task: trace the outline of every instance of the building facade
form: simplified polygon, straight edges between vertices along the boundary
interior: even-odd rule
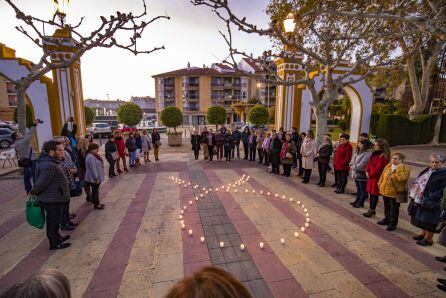
[[[261,91],[263,85],[257,82],[256,79],[246,74],[245,71],[240,72],[224,64],[216,63],[209,67],[191,67],[189,63],[187,68],[180,69],[152,76],[155,80],[155,106],[158,116],[165,107],[172,106],[178,107],[183,113],[183,125],[204,125],[207,109],[213,106],[223,106],[228,112],[227,124],[235,121],[239,121],[239,116],[230,106],[239,102],[245,102],[254,97],[261,99],[263,94],[264,100],[261,102],[267,102],[266,92],[266,88],[271,86],[265,86],[265,93]],[[242,61],[241,64],[246,70],[255,73],[258,69],[253,69],[250,65]]]
[[[17,106],[17,92],[14,84],[5,79],[4,77],[0,76],[0,120],[5,121],[12,121],[13,119],[14,111]]]
[[[129,102],[129,101],[119,100],[107,100],[89,99],[84,100],[84,105],[88,107],[92,108],[97,116],[117,116],[117,110],[121,105]],[[130,99],[130,102],[134,103],[141,107],[144,113],[144,119],[148,120],[156,118],[155,103],[155,98],[148,96],[138,97],[133,95]]]

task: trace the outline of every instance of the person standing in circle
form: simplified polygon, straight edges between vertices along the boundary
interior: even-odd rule
[[[374,150],[371,156],[366,168],[367,184],[367,191],[369,195],[370,200],[370,204],[369,211],[363,214],[366,217],[370,217],[375,216],[376,212],[375,210],[378,203],[379,197],[379,188],[378,183],[385,166],[389,163],[390,155],[389,145],[386,140],[382,139],[376,139],[374,146]]]
[[[126,164],[126,154],[125,149],[126,149],[124,140],[120,131],[117,129],[114,133],[114,142],[118,150],[119,157],[116,161],[117,170],[118,174],[124,173],[123,172],[120,168],[120,164],[119,162],[121,159],[124,169],[125,172],[129,172],[128,171]]]
[[[191,135],[191,140],[192,150],[194,153],[195,160],[198,160],[199,156],[200,146],[201,137],[198,133],[197,130],[193,130],[192,137]]]
[[[312,170],[314,166],[314,161],[316,154],[316,143],[314,139],[314,135],[312,130],[309,130],[303,142],[301,147],[302,165],[304,172],[303,182],[304,184],[309,183]]]
[[[116,161],[113,157],[113,154],[116,154],[118,150],[114,142],[114,135],[110,134],[109,136],[108,134],[108,140],[106,144],[105,145],[105,157],[107,161],[109,164],[109,171],[108,169],[109,178],[113,178],[118,175],[115,174],[114,168]]]
[[[101,204],[99,198],[99,189],[100,185],[104,180],[104,167],[102,158],[98,155],[99,149],[99,145],[95,143],[91,143],[88,148],[88,152],[86,160],[86,174],[85,181],[90,185],[91,189],[91,200],[94,206],[94,209],[104,209],[104,204]]]
[[[407,203],[407,182],[410,175],[410,168],[404,164],[405,157],[401,152],[396,152],[391,155],[391,161],[384,169],[380,177],[378,184],[380,191],[380,193],[383,197],[385,218],[382,220],[376,223],[380,225],[387,225],[387,230],[392,231],[396,229],[398,222],[400,203]]]
[[[159,149],[161,145],[161,138],[157,128],[154,128],[151,135],[154,152],[155,161],[159,161]]]

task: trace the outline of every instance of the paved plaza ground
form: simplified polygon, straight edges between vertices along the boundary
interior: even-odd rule
[[[106,206],[106,210],[95,210],[85,202],[84,196],[72,199],[71,207],[80,223],[76,230],[70,233],[72,246],[65,250],[49,251],[45,231],[33,228],[26,223],[24,213],[24,195],[21,179],[0,179],[0,291],[41,268],[56,268],[64,273],[71,281],[73,297],[162,297],[174,283],[203,266],[214,265],[231,272],[257,297],[410,297],[445,297],[444,293],[437,291],[436,278],[444,275],[443,265],[434,260],[434,256],[445,255],[446,249],[436,244],[431,247],[420,247],[410,238],[419,231],[409,223],[405,204],[401,209],[400,222],[397,231],[389,232],[374,222],[383,217],[382,202],[379,202],[377,218],[367,219],[361,215],[367,209],[353,209],[348,203],[352,201],[352,195],[335,195],[332,188],[320,188],[314,185],[318,175],[313,175],[312,183],[304,186],[294,172],[291,179],[267,173],[264,166],[238,159],[230,163],[221,162],[195,161],[190,153],[172,150],[161,155],[161,162],[145,164],[129,173],[107,181],[101,186],[100,195]],[[415,177],[427,160],[429,149],[408,150],[411,178]],[[244,176],[251,176],[246,183],[227,192],[220,189]],[[172,175],[185,180],[190,186],[180,185],[171,180]],[[185,230],[181,229],[180,212],[184,207]],[[300,231],[306,221],[306,212],[311,221],[305,232]],[[353,183],[349,181],[349,192],[353,191]],[[243,252],[239,247],[242,243],[247,247]],[[205,194],[203,187],[214,190]],[[188,229],[193,229],[193,236],[188,235]],[[264,249],[259,248],[259,242],[264,242]]]

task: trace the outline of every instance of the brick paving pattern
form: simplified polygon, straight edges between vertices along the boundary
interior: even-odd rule
[[[81,224],[75,231],[70,232],[72,247],[59,251],[49,251],[45,231],[32,228],[26,223],[24,213],[24,195],[21,179],[0,179],[0,293],[13,283],[22,281],[41,268],[55,268],[63,272],[71,281],[73,297],[163,297],[173,284],[204,266],[217,266],[231,273],[241,281],[255,297],[445,297],[444,293],[437,291],[435,279],[443,274],[443,265],[434,260],[434,256],[445,255],[446,249],[436,244],[431,247],[418,247],[411,238],[418,230],[410,224],[404,204],[401,208],[400,224],[395,232],[388,232],[374,222],[383,217],[382,202],[378,206],[376,218],[366,219],[362,215],[365,209],[354,209],[348,204],[353,198],[350,194],[334,195],[331,188],[319,188],[312,184],[303,185],[296,176],[288,178],[267,173],[264,167],[252,162],[236,160],[230,163],[193,160],[191,153],[178,148],[164,151],[160,161],[146,164],[114,179],[105,181],[101,187],[100,196],[106,206],[105,210],[95,210],[85,202],[84,196],[72,199],[71,206]],[[243,177],[251,176],[246,183],[236,188],[239,192],[213,191],[204,194],[202,188],[220,188]],[[305,211],[297,203],[298,199],[309,209],[311,221],[305,232],[300,230],[306,221]],[[422,167],[419,159],[411,163],[412,179]],[[171,176],[190,182],[190,187],[173,183]],[[353,191],[353,184],[349,182],[349,191]],[[180,213],[185,226],[182,230]],[[265,247],[258,247],[261,241]]]

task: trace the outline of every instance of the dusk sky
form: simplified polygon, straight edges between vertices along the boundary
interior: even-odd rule
[[[149,55],[134,56],[129,52],[118,49],[96,49],[89,52],[82,58],[82,67],[84,98],[106,99],[107,92],[111,99],[120,99],[127,100],[132,96],[154,95],[154,80],[150,77],[155,74],[186,67],[188,61],[193,66],[202,67],[204,63],[208,66],[228,56],[228,49],[223,39],[218,33],[218,29],[224,30],[225,26],[209,8],[203,7],[194,7],[189,0],[148,0],[149,17],[167,13],[172,20],[161,20],[154,24],[145,31],[143,39],[138,42],[140,46],[147,49],[157,46],[165,45],[166,49]],[[86,33],[96,28],[99,23],[99,15],[108,15],[115,10],[140,12],[142,8],[142,0],[71,0],[67,12],[68,22],[76,23],[80,17],[85,16],[83,28]],[[15,18],[13,11],[4,1],[0,1],[0,42],[15,49],[18,57],[22,57],[37,62],[41,55],[41,50],[13,27],[21,24]],[[268,20],[264,10],[269,0],[233,0],[229,3],[239,15],[246,16],[249,21],[266,27]],[[259,55],[263,50],[271,48],[267,38],[260,38],[237,32],[234,36],[236,48]],[[55,8],[50,0],[18,0],[14,2],[26,12],[47,19],[51,18]],[[52,33],[49,27],[46,34]]]

